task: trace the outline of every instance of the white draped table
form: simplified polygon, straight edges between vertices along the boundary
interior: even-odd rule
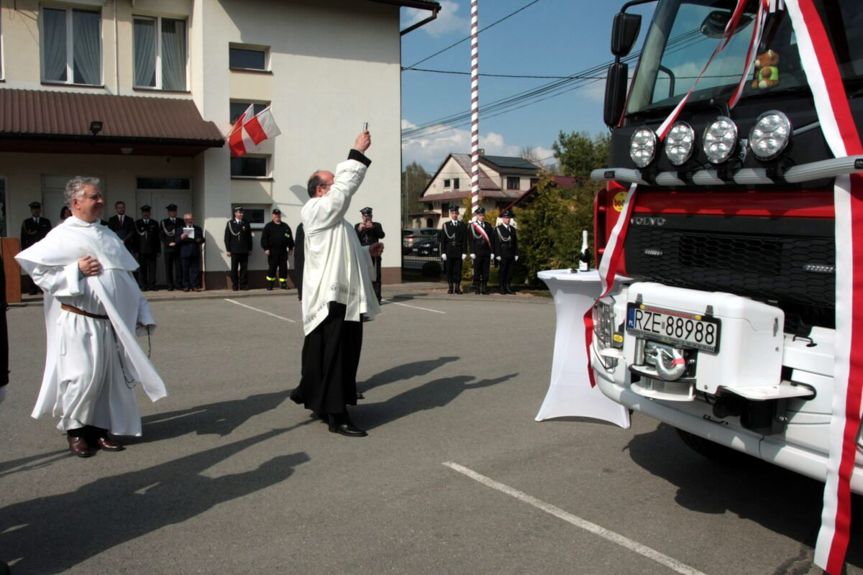
[[[555,342],[549,389],[536,417],[536,421],[560,417],[586,417],[604,420],[626,428],[630,426],[628,409],[606,397],[597,387],[591,387],[589,381],[583,317],[591,307],[600,292],[600,279],[597,270],[582,272],[566,270],[546,270],[539,272],[538,277],[546,283],[554,299],[556,314]]]

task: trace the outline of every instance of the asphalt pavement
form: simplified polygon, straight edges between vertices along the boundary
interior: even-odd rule
[[[447,296],[437,283],[384,287],[384,313],[364,327],[364,345],[358,380],[365,397],[352,412],[356,424],[369,430],[368,438],[339,437],[287,398],[298,381],[302,335],[299,304],[293,292],[156,292],[151,304],[159,325],[152,339],[152,359],[168,385],[169,397],[152,404],[140,393],[145,436],[128,442],[128,450],[81,459],[70,456],[55,422],[29,418],[41,378],[45,344],[41,305],[18,306],[8,310],[13,378],[0,412],[0,556],[17,574],[379,573],[564,574],[812,574],[812,550],[820,516],[821,484],[751,459],[725,465],[707,460],[685,448],[672,429],[635,414],[631,430],[582,419],[533,421],[548,387],[554,336],[554,304],[550,298],[527,295]],[[847,573],[863,573],[863,513],[858,506]]]

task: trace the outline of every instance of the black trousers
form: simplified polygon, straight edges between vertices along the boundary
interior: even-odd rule
[[[138,253],[139,273],[139,282],[142,289],[154,289],[156,280],[156,265],[157,253],[146,254]]]
[[[176,250],[172,250],[166,249],[164,252],[164,258],[166,278],[166,283],[168,288],[181,288],[181,264],[179,254]]]
[[[473,263],[473,282],[475,287],[487,284],[489,279],[490,261],[490,254],[477,254]]]
[[[191,257],[180,257],[181,268],[182,288],[194,289],[200,287],[200,256],[195,256]]]
[[[382,299],[381,292],[381,276],[382,258],[378,257],[379,258],[372,258],[375,270],[375,275],[372,279],[373,288],[379,303]]]
[[[320,415],[345,413],[347,405],[356,405],[356,397],[357,391],[356,378],[362,346],[363,327],[361,322],[345,321],[346,305],[330,302],[328,317],[309,334],[305,338],[302,353],[301,382],[294,395],[303,401],[305,407]]]
[[[249,253],[237,254],[231,253],[231,274],[232,288],[235,289],[241,288],[246,289],[248,286],[248,263]]]
[[[445,270],[447,282],[451,284],[458,284],[461,282],[461,278],[463,263],[460,253],[451,254],[447,252],[447,259],[445,262]]]
[[[277,277],[283,280],[287,278],[287,251],[280,251],[278,254],[271,250],[271,252],[268,256],[268,270],[267,277],[268,281],[274,281]],[[278,268],[278,276],[276,275]]]
[[[515,261],[513,257],[501,257],[499,273],[499,281],[501,290],[510,290],[510,283],[514,261]]]

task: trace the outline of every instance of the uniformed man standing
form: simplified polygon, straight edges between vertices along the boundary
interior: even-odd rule
[[[142,219],[135,221],[137,240],[137,257],[139,265],[139,281],[142,291],[155,290],[156,278],[156,260],[161,251],[161,245],[159,233],[159,224],[150,217],[152,208],[148,205],[141,206]]]
[[[473,261],[473,285],[474,293],[488,295],[488,284],[491,259],[494,255],[494,242],[493,238],[494,230],[491,225],[485,222],[485,209],[480,206],[474,211],[475,219],[469,226],[469,244],[470,256]]]
[[[134,218],[126,215],[126,203],[118,200],[115,204],[115,215],[109,218],[108,227],[116,233],[123,242],[128,251],[134,255],[137,248],[138,238],[135,232],[135,225]]]
[[[227,222],[224,237],[224,243],[231,260],[231,278],[233,292],[239,289],[248,290],[248,259],[253,247],[251,226],[244,219],[244,208],[237,206],[234,210],[234,217]]]
[[[499,276],[500,280],[500,292],[503,294],[511,294],[515,293],[511,288],[510,284],[514,262],[518,261],[519,256],[517,238],[517,231],[510,223],[513,213],[509,210],[504,210],[501,215],[502,223],[496,227],[494,241],[495,247],[494,252],[497,260],[500,266]]]
[[[177,206],[172,203],[165,207],[169,216],[160,222],[160,236],[164,249],[165,275],[169,292],[175,289],[182,289],[180,267],[180,257],[179,240],[182,233],[182,221],[177,218]]]
[[[267,290],[271,291],[277,278],[281,289],[287,289],[287,268],[288,256],[295,246],[291,228],[281,220],[281,211],[276,207],[272,212],[272,220],[264,226],[261,237],[261,246],[268,258]]]
[[[448,284],[448,294],[462,294],[460,286],[463,261],[466,257],[467,237],[467,226],[459,220],[459,209],[456,204],[449,207],[450,220],[444,223],[439,234],[439,241],[441,248],[441,258],[444,262],[445,271]]]
[[[360,210],[362,221],[354,226],[362,246],[368,246],[377,243],[386,236],[380,223],[372,221],[373,211],[371,207],[365,207]],[[373,288],[379,303],[382,301],[381,292],[381,274],[382,258],[380,256],[372,258],[375,269],[375,275],[372,279]]]
[[[29,247],[44,238],[52,228],[50,220],[41,216],[41,202],[34,201],[29,204],[31,211],[31,216],[22,222],[20,239],[21,251]],[[39,291],[35,284],[27,277],[28,282],[29,280],[28,292],[31,296],[37,294]]]

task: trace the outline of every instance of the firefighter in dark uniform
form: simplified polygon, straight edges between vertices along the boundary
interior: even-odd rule
[[[248,290],[248,259],[253,247],[252,231],[249,223],[244,220],[244,209],[237,206],[234,210],[234,217],[227,222],[224,237],[224,243],[231,260],[231,274],[232,288],[235,292],[239,289]]]
[[[156,276],[156,260],[161,251],[161,246],[159,224],[150,217],[152,208],[148,205],[141,206],[142,219],[135,221],[137,240],[136,250],[139,266],[139,281],[142,291],[155,290]]]
[[[261,237],[261,246],[268,258],[267,290],[271,291],[277,278],[281,289],[287,289],[287,268],[288,256],[295,246],[294,240],[291,229],[287,224],[281,221],[281,211],[277,208],[272,210],[272,220],[264,226]]]
[[[41,202],[34,201],[29,204],[31,211],[31,216],[22,222],[20,240],[21,251],[31,246],[45,237],[52,228],[50,220],[41,216]],[[26,276],[29,283],[28,292],[31,295],[36,295],[39,291],[35,284]]]
[[[501,294],[511,294],[515,293],[512,289],[510,284],[513,266],[519,257],[517,237],[517,230],[510,223],[513,213],[509,210],[505,210],[501,213],[502,223],[496,227],[494,241],[495,247],[494,251],[496,259],[500,267],[499,273],[500,287]]]
[[[485,210],[482,206],[474,210],[475,220],[469,224],[468,246],[470,251],[470,256],[473,261],[473,285],[474,293],[488,295],[488,286],[490,263],[494,253],[494,230],[491,225],[485,222]]]
[[[443,259],[448,286],[448,294],[462,294],[460,286],[463,261],[466,257],[467,237],[467,226],[459,218],[459,208],[455,204],[449,207],[450,219],[442,227],[439,233],[439,243],[441,247],[441,258]]]
[[[182,289],[180,262],[180,251],[179,240],[182,233],[183,221],[177,218],[177,206],[172,203],[165,207],[169,216],[160,222],[159,234],[163,245],[166,283],[170,292],[176,289]]]
[[[372,220],[373,212],[372,208],[365,207],[360,210],[362,221],[354,226],[358,235],[361,245],[366,246],[376,243],[383,239],[385,235],[381,224]],[[382,257],[373,257],[372,259],[375,269],[375,276],[372,280],[373,288],[379,303],[382,301],[381,292],[381,275]]]

